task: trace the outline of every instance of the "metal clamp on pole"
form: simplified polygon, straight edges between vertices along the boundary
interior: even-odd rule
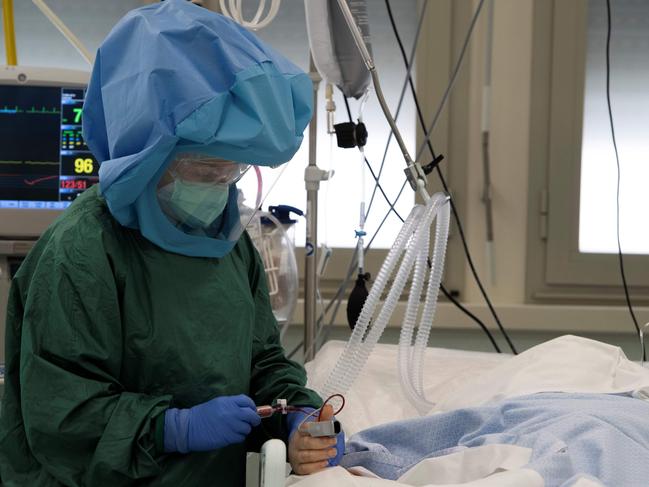
[[[423,181],[425,186],[426,175],[424,170],[419,163],[414,163],[414,162],[410,164],[403,170],[409,183],[411,187],[414,191],[418,191],[420,188],[421,181]]]
[[[333,175],[335,171],[328,171],[321,169],[318,167],[309,165],[305,170],[305,181],[307,190],[319,190],[320,182],[329,180]]]

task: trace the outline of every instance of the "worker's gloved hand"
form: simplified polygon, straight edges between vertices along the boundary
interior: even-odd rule
[[[256,407],[252,399],[245,395],[218,397],[204,403],[188,409],[168,409],[165,414],[164,441],[165,452],[176,452],[185,453],[199,451],[210,451],[230,445],[243,442],[253,427],[259,425],[261,420],[256,411]]]
[[[303,408],[307,413],[294,412],[287,415],[287,423],[289,430],[289,441],[288,456],[293,472],[299,475],[306,475],[314,473],[327,467],[338,465],[344,453],[345,445],[345,434],[341,431],[335,438],[327,437],[311,437],[307,432],[306,423],[317,420],[317,415],[308,418],[306,422],[300,427],[306,415],[314,411],[314,408]],[[330,405],[326,405],[321,414],[321,420],[333,420],[333,409]]]

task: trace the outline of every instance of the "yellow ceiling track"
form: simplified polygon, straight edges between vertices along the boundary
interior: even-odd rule
[[[14,23],[13,0],[2,0],[3,14],[3,26],[4,34],[7,65],[13,66],[17,65],[17,60],[15,36]]]

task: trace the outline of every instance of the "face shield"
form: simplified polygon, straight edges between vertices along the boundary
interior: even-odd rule
[[[227,244],[233,244],[238,240],[265,199],[272,190],[288,164],[284,164],[276,169],[255,166],[251,171],[251,165],[233,162],[205,155],[192,153],[178,153],[169,165],[158,184],[157,196],[160,207],[167,218],[175,227],[188,235],[209,237]],[[238,190],[238,186],[245,188],[245,193]]]
[[[199,154],[185,153],[179,153],[167,170],[175,178],[189,182],[201,184],[213,184],[228,185],[233,184],[240,180],[250,167],[251,165],[232,162],[212,157]]]
[[[221,216],[229,202],[230,187],[240,180],[249,168],[249,165],[236,163],[200,154],[178,153],[171,163],[158,186],[158,196],[161,208],[174,225],[187,233],[209,236],[216,236],[222,228],[219,224],[222,220]]]

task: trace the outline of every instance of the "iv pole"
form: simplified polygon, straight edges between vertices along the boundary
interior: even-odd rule
[[[318,193],[320,182],[328,179],[328,173],[317,167],[316,156],[318,89],[322,79],[318,73],[311,55],[310,62],[310,73],[314,87],[314,114],[310,125],[309,140],[309,163],[305,172],[305,180],[307,192],[307,224],[305,248],[305,316],[304,357],[305,362],[313,359],[315,354],[315,345],[317,318],[316,307],[317,299],[316,295],[317,277],[316,265],[317,245],[317,223]],[[419,193],[424,201],[428,202],[430,197],[426,187],[426,176],[420,164],[411,158],[398,128],[385,100],[376,67],[365,43],[363,37],[346,0],[337,0],[347,24],[367,68],[370,73],[378,100],[401,151],[406,164],[405,174],[413,190]]]
[[[305,258],[304,331],[304,361],[313,360],[316,351],[317,303],[317,265],[318,237],[317,233],[318,213],[318,194],[321,182],[329,179],[329,173],[317,167],[317,135],[318,95],[319,87],[322,80],[315,66],[312,55],[310,58],[310,74],[313,84],[313,115],[309,128],[309,158],[308,165],[305,171],[305,182],[307,193]]]

